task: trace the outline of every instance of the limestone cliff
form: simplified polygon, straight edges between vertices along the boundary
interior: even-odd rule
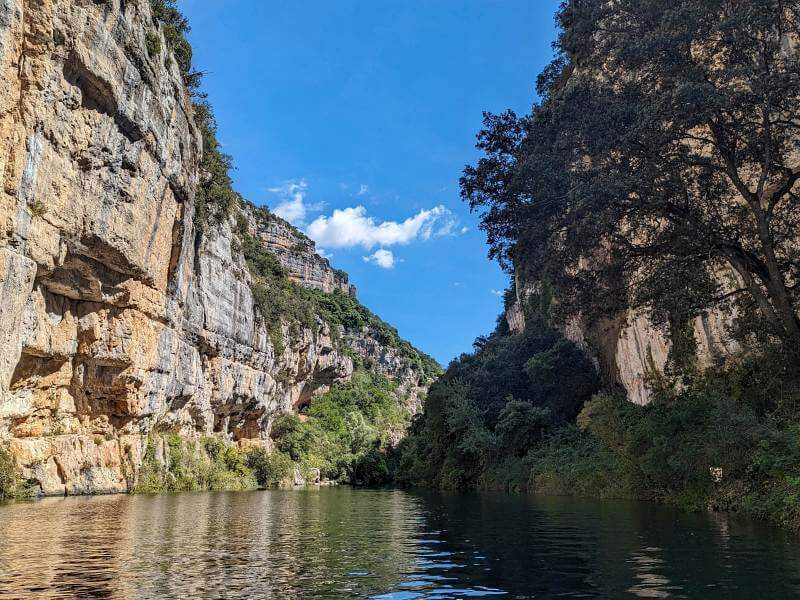
[[[0,440],[8,442],[26,477],[36,480],[45,494],[127,491],[135,480],[149,432],[171,430],[187,435],[216,432],[241,443],[267,443],[271,415],[300,405],[352,374],[354,357],[396,380],[409,407],[417,407],[428,380],[413,351],[380,343],[371,330],[337,331],[319,316],[311,328],[281,322],[278,341],[255,314],[250,272],[240,249],[237,220],[252,218],[251,208],[244,204],[203,235],[193,223],[202,144],[183,79],[145,0],[0,0],[0,387]],[[296,283],[323,291],[353,293],[344,275],[315,253],[313,243],[278,218],[250,223],[258,240],[278,257]]]
[[[257,210],[253,210],[252,206],[245,205],[243,213],[246,217],[248,230],[262,242],[265,247],[276,256],[289,273],[290,280],[307,288],[320,290],[329,293],[337,291],[356,296],[355,286],[350,285],[347,273],[332,268],[328,259],[317,254],[314,241],[276,215]]]
[[[588,352],[593,359],[598,370],[602,373],[607,384],[623,389],[631,402],[644,405],[650,402],[652,395],[651,385],[654,379],[663,376],[668,365],[669,353],[672,343],[667,332],[653,324],[644,310],[629,310],[589,326],[577,315],[560,325],[563,335]],[[719,309],[712,309],[695,318],[691,324],[691,332],[696,343],[696,362],[700,370],[722,364],[726,359],[742,351],[739,345],[728,332],[732,317]],[[537,285],[516,281],[515,294],[506,311],[505,318],[510,330],[516,333],[525,329],[525,310],[531,298],[536,297]]]

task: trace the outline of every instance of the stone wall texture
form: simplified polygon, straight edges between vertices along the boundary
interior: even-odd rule
[[[146,32],[156,32],[147,0],[0,0],[0,441],[9,443],[25,477],[37,480],[44,494],[110,493],[127,491],[134,484],[150,431],[172,430],[188,436],[216,432],[235,442],[267,444],[271,415],[297,406],[351,376],[354,362],[335,345],[329,326],[283,334],[283,350],[279,355],[254,315],[248,271],[234,241],[234,218],[200,237],[193,223],[201,139],[193,121],[191,104],[175,61],[166,51],[148,52]],[[296,282],[327,291],[351,291],[346,278],[315,253],[314,244],[278,220],[258,226],[257,236],[278,255]],[[425,382],[392,348],[381,347],[366,331],[345,336],[352,349],[399,383],[406,402],[416,408]]]
[[[629,310],[588,327],[579,316],[572,317],[560,327],[562,334],[583,349],[590,355],[606,382],[623,390],[631,402],[642,405],[648,404],[652,398],[652,381],[664,374],[668,361],[671,344],[669,337],[663,329],[655,326],[645,312],[640,310]],[[692,331],[696,344],[696,364],[702,370],[725,363],[730,357],[739,354],[742,350],[738,343],[727,334],[732,317],[718,309],[710,310],[695,318],[692,324]],[[525,327],[524,307],[528,299],[535,295],[537,286],[517,280],[515,286],[517,292],[516,297],[506,311],[506,320],[512,332],[522,332]]]

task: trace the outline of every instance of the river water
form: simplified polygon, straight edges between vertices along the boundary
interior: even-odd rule
[[[493,494],[454,495],[409,491],[330,489],[53,499],[0,506],[0,597],[168,597],[385,598],[628,598],[769,599],[800,597],[800,538],[754,522],[717,515],[689,514],[652,504]]]

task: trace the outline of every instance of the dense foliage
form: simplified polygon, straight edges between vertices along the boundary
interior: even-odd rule
[[[410,438],[404,444],[399,478],[412,482],[458,488],[484,485],[491,468],[507,457],[522,457],[551,430],[574,420],[583,405],[599,388],[599,380],[589,358],[573,344],[565,340],[542,319],[531,318],[529,327],[521,334],[512,335],[502,321],[494,335],[476,340],[474,353],[463,355],[451,364],[443,376],[430,387],[424,413],[413,425]]]
[[[478,146],[486,155],[462,176],[462,195],[482,216],[482,227],[488,234],[490,254],[524,281],[537,282],[538,296],[530,300],[527,331],[513,336],[502,327],[487,340],[478,340],[474,354],[461,357],[431,389],[426,409],[402,447],[398,480],[447,487],[485,487],[660,500],[687,507],[741,511],[800,528],[800,376],[797,366],[800,355],[800,201],[797,164],[800,148],[800,3],[794,0],[729,1],[565,0],[557,16],[562,29],[555,59],[538,78],[539,98],[530,115],[486,115]],[[649,406],[635,406],[614,389],[594,395],[594,370],[578,350],[544,325],[580,315],[586,325],[629,308],[642,308],[668,333],[672,343],[667,371],[650,382],[655,394]],[[692,319],[712,307],[731,315],[732,331],[749,351],[735,362],[700,373],[696,366]]]
[[[26,498],[33,495],[34,491],[22,477],[15,461],[11,453],[0,443],[0,501],[14,499]]]
[[[554,288],[561,314],[579,312],[591,319],[629,306],[648,307],[655,322],[677,331],[710,306],[721,306],[737,317],[743,339],[759,338],[763,346],[778,342],[798,360],[800,353],[800,247],[797,235],[800,225],[797,157],[800,150],[800,3],[796,0],[618,0],[567,0],[557,16],[562,29],[555,59],[539,78],[540,101],[529,116],[487,115],[478,143],[486,156],[463,173],[461,194],[480,212],[493,255],[507,265],[513,261],[528,281],[548,281]]]
[[[217,126],[213,111],[204,93],[199,90],[203,75],[192,67],[192,48],[185,36],[190,30],[188,22],[178,9],[175,0],[150,0],[151,12],[155,23],[159,25],[169,53],[164,60],[171,60],[170,55],[174,56],[192,99],[194,121],[200,131],[202,142],[202,155],[199,167],[200,180],[195,199],[195,221],[198,233],[203,231],[211,221],[219,221],[229,215],[239,200],[239,196],[233,189],[229,172],[232,167],[232,157],[222,152],[217,137]],[[147,51],[152,56],[161,54],[161,42],[157,34],[146,32]]]
[[[409,412],[398,402],[396,385],[379,375],[363,371],[355,373],[351,381],[334,387],[331,391],[314,400],[303,414],[285,413],[277,416],[273,422],[271,434],[276,450],[286,455],[299,466],[308,480],[312,470],[318,469],[321,479],[361,485],[386,483],[390,476],[390,450],[395,440],[403,434],[410,420]]]
[[[172,432],[162,435],[154,434],[150,436],[142,465],[139,471],[137,483],[133,491],[142,494],[188,491],[255,489],[258,483],[253,471],[248,465],[248,456],[237,447],[226,443],[219,437],[211,436],[195,439],[185,439]],[[156,458],[156,444],[159,440],[163,445],[163,463]]]
[[[531,339],[539,339],[547,330],[536,324],[533,332],[513,335],[501,331],[482,341],[476,354],[462,356],[430,390],[424,414],[412,425],[411,434],[402,444],[396,480],[409,484],[456,488],[472,487],[657,500],[689,508],[741,511],[798,529],[800,522],[800,375],[779,351],[752,357],[724,370],[700,375],[680,391],[669,388],[657,389],[655,399],[647,406],[637,406],[614,394],[591,395],[596,388],[593,368],[586,362],[560,360],[575,350],[564,351],[564,340],[553,342],[550,351],[531,344]],[[563,383],[554,387],[567,398],[579,398],[582,406],[576,420],[573,406],[539,397],[541,380],[525,366],[525,357],[506,361],[514,352],[532,352],[550,363],[549,376]],[[585,383],[576,393],[573,377]]]

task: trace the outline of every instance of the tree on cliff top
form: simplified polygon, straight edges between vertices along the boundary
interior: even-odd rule
[[[648,306],[656,322],[681,325],[703,310],[721,302],[735,305],[747,331],[786,342],[786,348],[800,348],[800,322],[797,315],[800,293],[800,131],[800,0],[615,0],[567,0],[557,15],[562,29],[555,59],[538,78],[540,101],[529,116],[486,115],[478,146],[486,156],[463,172],[462,196],[481,214],[493,256],[508,268],[512,262],[530,279],[546,280],[554,286],[562,312],[581,312],[589,318],[630,306]],[[725,281],[720,272],[734,273]]]

